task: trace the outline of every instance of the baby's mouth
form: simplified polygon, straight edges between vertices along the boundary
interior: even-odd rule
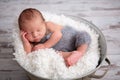
[[[41,39],[37,38],[33,40],[36,42],[41,41],[39,40]]]

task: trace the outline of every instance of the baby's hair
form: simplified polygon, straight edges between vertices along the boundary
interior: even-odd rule
[[[23,10],[20,15],[18,19],[18,23],[20,30],[21,28],[21,27],[25,22],[27,20],[32,20],[33,18],[37,18],[38,16],[39,15],[42,19],[44,22],[45,20],[43,17],[41,12],[36,9],[32,8],[28,8],[24,10]]]

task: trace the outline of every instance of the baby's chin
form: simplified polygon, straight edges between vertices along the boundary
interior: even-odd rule
[[[34,39],[32,40],[28,40],[33,43],[36,42],[34,43],[39,42],[42,40],[40,39]]]
[[[40,42],[40,40],[34,40],[34,42]]]
[[[34,42],[40,42],[40,39],[35,39]]]

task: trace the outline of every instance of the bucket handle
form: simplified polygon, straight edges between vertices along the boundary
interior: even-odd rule
[[[109,68],[108,67],[106,71],[105,69],[105,72],[101,75],[96,75],[95,72],[91,75],[88,77],[93,78],[99,79],[102,78],[106,75],[107,71],[108,73]],[[105,58],[106,63],[107,61],[108,66],[111,64],[109,59],[107,58]]]

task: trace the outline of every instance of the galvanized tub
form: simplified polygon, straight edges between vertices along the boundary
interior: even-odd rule
[[[90,71],[91,72],[84,74],[86,75],[80,76],[80,77],[76,79],[71,79],[74,80],[91,80],[91,78],[97,78],[97,79],[101,78],[107,73],[108,69],[102,74],[100,75],[95,75],[95,73],[100,67],[105,60],[108,64],[109,66],[110,64],[110,62],[108,58],[106,58],[107,47],[105,38],[103,34],[95,25],[88,21],[84,19],[79,17],[69,16],[70,17],[74,20],[76,20],[84,23],[89,25],[90,27],[91,28],[95,30],[100,36],[99,35],[99,40],[100,54],[100,58],[98,64],[94,70]],[[26,73],[30,79],[31,80],[51,80],[49,79],[40,77],[35,75],[24,69],[26,72]],[[70,80],[68,79],[63,79],[66,80]]]

